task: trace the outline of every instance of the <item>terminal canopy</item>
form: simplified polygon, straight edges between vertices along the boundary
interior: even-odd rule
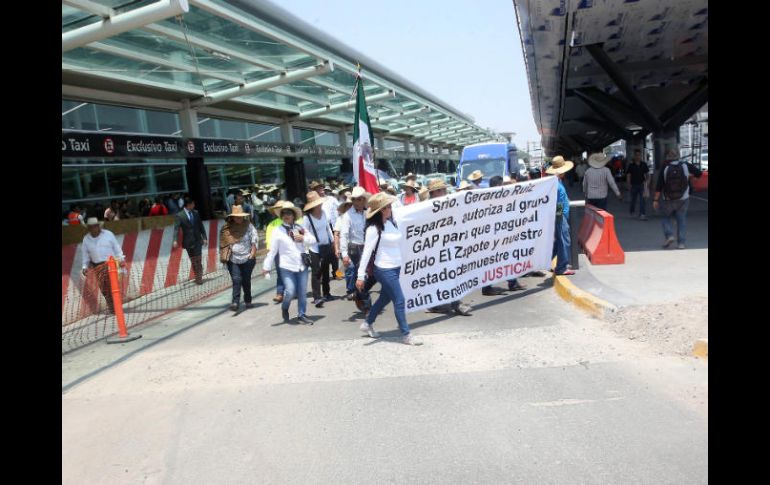
[[[216,109],[343,127],[352,125],[355,99],[351,96],[360,62],[373,129],[377,135],[398,134],[400,138],[457,148],[483,140],[505,140],[501,135],[475,125],[473,119],[375,62],[268,2],[208,0],[119,1],[115,0],[62,0],[62,76],[64,93],[84,93],[96,90],[113,93],[168,109],[182,109],[188,106],[202,111]]]

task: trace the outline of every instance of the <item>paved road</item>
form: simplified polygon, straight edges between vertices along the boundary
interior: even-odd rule
[[[71,383],[63,393],[63,484],[370,483],[662,483],[691,484],[708,483],[708,364],[695,359],[659,354],[657,349],[610,334],[601,322],[584,316],[558,298],[546,280],[525,277],[530,291],[491,299],[475,293],[465,300],[476,307],[472,318],[419,313],[409,315],[415,334],[426,342],[419,348],[399,344],[391,306],[376,325],[386,338],[377,340],[361,337],[350,303],[337,301],[314,313],[315,326],[280,325],[280,312],[265,293],[259,301],[266,305],[237,314],[223,311],[226,295],[205,303],[201,308],[180,313],[153,327],[177,333],[166,339],[156,335],[122,347],[98,344],[63,356],[63,383]],[[145,349],[131,354],[131,348],[149,344]],[[91,375],[78,382],[77,375]]]

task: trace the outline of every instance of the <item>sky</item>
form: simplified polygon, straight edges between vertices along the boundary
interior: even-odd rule
[[[527,78],[512,0],[388,0],[384,1],[358,0],[272,0],[279,6],[414,83],[460,111],[473,117],[478,125],[499,132],[515,132],[514,142],[521,148],[526,148],[526,141],[540,141],[534,122]]]

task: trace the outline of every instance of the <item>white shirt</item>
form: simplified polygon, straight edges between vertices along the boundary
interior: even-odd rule
[[[384,229],[380,237],[377,227],[372,225],[366,230],[364,251],[359,265],[357,279],[362,280],[365,278],[367,266],[379,238],[380,239],[374,263],[375,266],[384,269],[389,269],[401,267],[402,261],[400,244],[402,237],[401,233],[389,219],[384,225]]]
[[[118,260],[122,260],[125,258],[121,248],[112,232],[103,228],[100,233],[96,238],[92,237],[90,233],[84,237],[81,248],[82,254],[82,268],[88,268],[90,262],[98,264],[107,261],[111,255]]]
[[[290,238],[284,225],[283,224],[271,232],[270,250],[265,257],[263,264],[263,271],[271,271],[276,254],[280,255],[280,268],[288,271],[297,272],[305,271],[306,267],[302,262],[302,258],[301,254],[307,251],[307,248],[316,243],[314,236],[306,230],[303,242],[299,243]],[[292,231],[297,233],[301,226],[294,225]]]
[[[331,196],[330,197],[326,197],[326,199],[322,206],[322,210],[328,221],[333,225],[334,225],[338,217],[338,213],[337,210],[340,204],[335,197]],[[319,235],[320,238],[320,232]]]
[[[340,237],[340,250],[343,257],[348,257],[348,245],[353,244],[364,245],[365,215],[365,209],[358,213],[354,206],[343,214],[341,218]]]
[[[333,236],[330,229],[328,220],[323,212],[320,219],[314,218],[309,212],[303,221],[303,225],[306,230],[306,234],[309,233],[313,235],[315,241],[315,236],[317,232],[317,242],[309,249],[315,253],[319,253],[319,244],[333,244]],[[315,232],[313,229],[314,226]]]

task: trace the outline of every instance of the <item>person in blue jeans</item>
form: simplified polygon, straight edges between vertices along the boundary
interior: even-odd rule
[[[402,335],[402,343],[409,345],[421,345],[422,343],[411,336],[410,329],[406,319],[405,300],[399,281],[402,263],[402,257],[400,247],[402,236],[392,218],[392,210],[391,205],[397,198],[381,192],[372,196],[368,202],[368,209],[366,213],[366,225],[364,249],[358,269],[358,277],[355,285],[359,291],[363,291],[369,263],[373,260],[373,275],[381,285],[381,294],[368,313],[365,322],[359,327],[374,339],[381,335],[374,330],[373,325],[377,317],[386,305],[392,301],[397,322]]]
[[[243,291],[246,308],[252,308],[251,275],[256,263],[256,254],[258,243],[257,229],[249,222],[250,213],[244,211],[243,206],[233,205],[231,214],[227,215],[227,220],[220,231],[220,237],[219,248],[222,259],[227,258],[225,263],[231,276],[232,284],[232,302],[229,310],[238,311],[240,302],[241,291]]]
[[[553,255],[558,259],[554,271],[556,275],[572,275],[576,273],[572,270],[568,268],[568,264],[570,255],[570,251],[569,204],[569,199],[563,183],[564,175],[573,168],[574,164],[570,161],[566,161],[561,157],[555,157],[550,168],[545,172],[550,175],[554,175],[558,177],[557,195],[557,209],[555,227],[555,237]]]
[[[280,211],[282,225],[271,232],[270,250],[264,260],[263,267],[263,274],[270,274],[276,255],[281,255],[279,260],[284,287],[284,297],[282,303],[282,315],[284,322],[289,322],[289,308],[292,300],[295,296],[298,301],[298,323],[312,325],[313,321],[306,316],[306,296],[308,277],[308,267],[306,263],[308,248],[316,243],[314,236],[295,223],[303,213],[291,202],[283,202]]]

